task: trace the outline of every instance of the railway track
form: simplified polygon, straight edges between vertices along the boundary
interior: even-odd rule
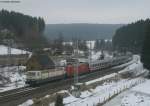
[[[16,106],[29,99],[33,98],[37,98],[43,96],[47,95],[45,94],[50,94],[58,91],[63,89],[67,89],[69,88],[71,84],[73,84],[74,79],[72,78],[68,79],[66,79],[55,82],[49,83],[41,86],[35,87],[26,87],[13,90],[1,93],[0,94],[0,106]],[[122,67],[114,68],[114,67],[107,69],[102,70],[104,71],[96,71],[96,72],[85,75],[79,77],[79,81],[82,82],[84,82],[92,80],[103,76],[109,74],[120,71],[121,70],[127,66],[130,64],[126,65]]]

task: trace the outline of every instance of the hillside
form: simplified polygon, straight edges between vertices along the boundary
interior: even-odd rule
[[[46,44],[46,41],[44,37],[43,36],[43,32],[45,28],[45,23],[43,19],[44,18],[38,17],[34,17],[20,13],[13,11],[1,10],[0,13],[0,44],[4,44],[6,43],[5,40],[8,39],[13,39],[14,42],[19,46],[23,45],[24,47],[29,48],[38,48],[43,46],[40,44]]]
[[[117,47],[115,48],[125,51],[123,50],[128,50],[133,52],[137,52],[140,53],[143,46],[143,44],[147,28],[147,26],[150,22],[150,19],[146,19],[148,20],[140,20],[136,22],[126,25],[118,29],[115,34],[113,38],[113,43],[114,47]]]
[[[75,37],[86,40],[103,39],[111,39],[114,34],[116,30],[122,26],[121,24],[47,24],[45,28],[45,37],[46,35],[49,39],[53,39],[55,38],[60,34],[58,33],[62,33],[64,38],[68,40],[72,39],[73,38],[77,38]]]

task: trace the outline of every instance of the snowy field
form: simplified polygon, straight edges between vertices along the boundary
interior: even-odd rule
[[[25,54],[29,53],[29,52],[22,50],[14,48],[11,48],[11,54]],[[0,55],[7,55],[8,53],[8,47],[3,45],[0,45]]]
[[[140,84],[139,85],[132,88],[133,89],[129,89],[129,90],[124,92],[120,94],[116,97],[104,105],[105,106],[150,106],[150,89],[149,91],[150,85],[150,80],[146,79],[144,83]]]
[[[6,91],[9,90],[14,89],[25,86],[25,81],[26,77],[24,73],[24,71],[25,67],[23,66],[11,66],[9,67],[0,67],[0,92]],[[31,53],[26,51],[14,48],[11,48],[11,54],[15,54],[16,55],[21,54],[25,54],[29,53],[31,56]],[[0,45],[0,55],[8,55],[8,47],[3,45]]]
[[[0,68],[0,92],[3,92],[9,90],[14,89],[25,86],[25,81],[26,77],[24,73],[24,71],[25,67],[23,66],[11,66],[13,67],[8,67]]]
[[[129,88],[145,80],[138,78],[137,79],[127,80],[129,79],[125,80],[121,80],[116,82],[111,81],[113,82],[106,82],[102,84],[104,85],[98,86],[94,89],[91,89],[87,91],[81,92],[80,98],[75,98],[75,97],[71,95],[69,97],[65,98],[64,98],[63,102],[65,105],[66,106],[93,106],[99,103],[102,103],[106,101],[112,96],[126,89],[127,88]]]

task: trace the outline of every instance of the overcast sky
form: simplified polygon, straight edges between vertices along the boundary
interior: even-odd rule
[[[0,9],[14,10],[15,11],[34,16],[39,16],[43,17],[47,24],[64,23],[103,23],[112,24],[129,23],[137,20],[142,19],[150,18],[150,0],[19,0],[22,2],[18,3],[1,3],[0,1]]]

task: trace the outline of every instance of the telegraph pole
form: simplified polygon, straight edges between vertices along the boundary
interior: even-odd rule
[[[88,63],[91,63],[91,55],[92,57],[91,51],[92,47],[91,46],[91,40],[90,42],[90,62]]]
[[[78,68],[79,64],[78,57],[78,41],[77,39],[76,43],[75,47],[76,45],[75,50],[76,48],[75,55],[75,61],[76,59],[74,66],[74,84],[77,84],[78,82]]]
[[[90,47],[89,48],[89,52],[88,50],[89,54],[89,59],[88,57],[89,61],[88,59],[89,62],[89,66],[90,65],[92,60],[91,56],[92,56],[91,52],[92,48],[91,46],[91,42],[89,40]]]

